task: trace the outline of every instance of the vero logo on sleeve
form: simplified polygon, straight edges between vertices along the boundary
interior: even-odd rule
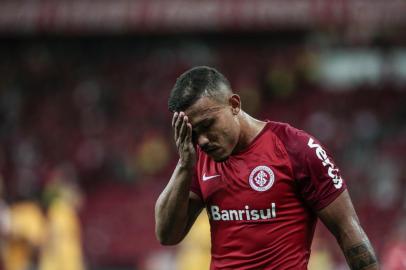
[[[334,188],[338,189],[342,187],[343,182],[342,178],[338,175],[339,171],[335,166],[329,159],[325,150],[311,138],[310,138],[308,142],[308,146],[312,149],[315,149],[316,154],[318,158],[322,161],[323,166],[328,168],[328,174],[331,178],[334,184]]]

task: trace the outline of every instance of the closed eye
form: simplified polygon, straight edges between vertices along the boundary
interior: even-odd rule
[[[203,134],[208,132],[215,122],[215,119],[211,118],[212,119],[205,119],[198,123],[193,126],[192,135],[192,139],[195,144],[197,141],[198,135]]]
[[[213,124],[214,123],[214,119],[208,119],[202,122],[201,123],[199,126],[199,128],[201,131],[205,131],[209,129]]]
[[[212,125],[212,123],[208,123],[203,125],[202,124],[201,129],[203,131],[207,131]]]

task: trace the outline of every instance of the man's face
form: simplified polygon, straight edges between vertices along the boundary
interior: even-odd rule
[[[192,126],[193,134],[193,142],[198,145],[205,152],[217,162],[226,160],[231,154],[238,142],[240,133],[240,126],[236,115],[233,111],[232,106],[228,104],[224,104],[209,97],[202,97],[185,111],[186,116],[187,115]]]

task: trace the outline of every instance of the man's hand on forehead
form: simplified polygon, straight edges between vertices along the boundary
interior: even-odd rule
[[[172,126],[176,131],[176,127],[180,128],[183,120],[186,121],[186,124],[190,124],[191,126],[190,120],[189,122],[189,117],[187,116],[185,112],[181,111],[179,112],[174,112],[172,120]],[[175,124],[179,123],[178,124],[178,125]]]
[[[175,112],[172,119],[172,126],[174,130],[174,139],[179,152],[180,160],[183,166],[189,167],[193,166],[196,161],[195,152],[192,142],[192,126],[188,119],[188,117],[185,113],[181,111],[182,112]]]

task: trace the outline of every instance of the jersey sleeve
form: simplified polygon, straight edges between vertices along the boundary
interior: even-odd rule
[[[290,138],[286,147],[291,161],[293,173],[298,185],[299,191],[301,195],[306,202],[313,210],[317,211],[322,209],[328,205],[333,201],[346,189],[346,185],[341,176],[339,169],[331,156],[321,144],[318,140],[303,131],[290,127],[291,130],[287,132]]]

